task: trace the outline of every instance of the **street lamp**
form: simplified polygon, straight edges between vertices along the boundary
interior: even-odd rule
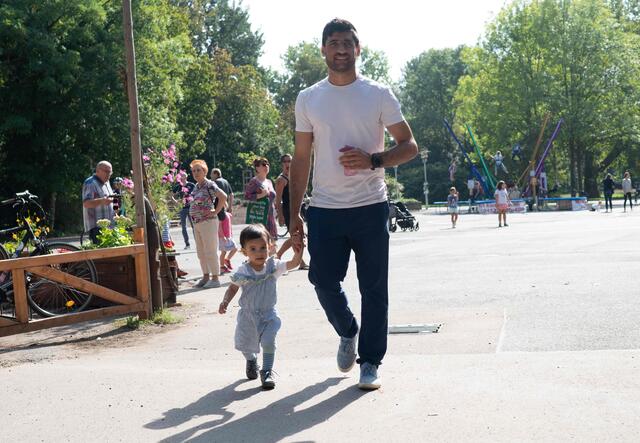
[[[429,152],[428,149],[425,149],[420,152],[420,156],[422,160],[423,164],[424,174],[424,179],[423,188],[425,200],[425,208],[428,209],[429,203],[429,195],[427,175],[427,169],[426,167],[428,159]]]

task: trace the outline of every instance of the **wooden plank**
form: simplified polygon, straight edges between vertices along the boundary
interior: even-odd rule
[[[0,328],[2,328],[4,326],[12,326],[20,324],[16,320],[9,318],[1,316],[0,316]]]
[[[15,312],[16,320],[21,323],[28,323],[29,319],[29,309],[27,300],[27,296],[25,275],[25,271],[21,269],[17,269],[12,271],[13,286],[14,292]]]
[[[145,311],[146,307],[144,303],[138,303],[134,305],[121,305],[103,308],[100,309],[64,315],[32,321],[25,324],[18,324],[14,326],[7,326],[0,328],[0,337],[24,332],[28,332],[87,321],[101,319],[107,317],[124,314],[136,314]]]
[[[89,260],[139,254],[145,252],[145,246],[140,244],[136,244],[129,246],[117,247],[92,250],[67,252],[40,256],[19,258],[14,259],[0,260],[0,271],[16,269],[24,269],[30,267],[75,262],[85,260]]]
[[[135,298],[131,297],[111,289],[83,279],[50,267],[35,267],[27,269],[33,273],[59,283],[65,284],[83,291],[94,295],[106,300],[116,303],[128,305],[135,304],[140,301]]]

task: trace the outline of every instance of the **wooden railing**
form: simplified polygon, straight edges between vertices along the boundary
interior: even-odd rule
[[[11,271],[13,281],[13,294],[15,306],[15,318],[0,316],[0,336],[4,336],[65,325],[112,316],[130,313],[138,314],[146,318],[150,312],[146,246],[142,243],[143,235],[142,229],[135,229],[134,234],[135,245],[114,248],[90,250],[4,260],[0,260],[0,271]],[[39,319],[30,319],[25,273],[27,272],[75,288],[116,304],[103,308]],[[92,282],[81,279],[50,266],[55,264],[70,263],[86,260],[95,260],[122,256],[133,256],[135,264],[136,297],[130,296]]]

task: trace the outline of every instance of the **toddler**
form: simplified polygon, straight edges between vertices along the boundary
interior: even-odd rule
[[[221,266],[221,273],[226,273],[231,272],[232,268],[231,259],[237,251],[237,246],[233,239],[231,217],[233,216],[226,210],[224,220],[219,221],[218,232],[218,246],[220,253],[220,258],[219,262]]]
[[[277,298],[277,279],[287,271],[300,265],[302,256],[302,248],[296,252],[292,260],[285,262],[269,255],[271,236],[263,225],[253,224],[243,229],[240,235],[241,252],[249,259],[231,277],[231,282],[219,307],[219,314],[226,313],[228,306],[240,287],[242,291],[239,301],[240,309],[238,313],[235,335],[235,348],[243,353],[246,360],[246,375],[248,379],[257,379],[258,373],[257,355],[262,347],[263,355],[263,366],[259,373],[263,389],[273,389],[275,385],[272,372],[276,347],[275,343],[276,335],[281,325],[281,321],[275,309]]]

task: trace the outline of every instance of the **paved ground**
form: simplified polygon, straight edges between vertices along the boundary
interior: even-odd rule
[[[357,370],[345,376],[337,371],[334,361],[337,341],[302,270],[293,272],[280,280],[279,308],[283,319],[276,357],[277,389],[262,393],[257,382],[244,380],[243,358],[232,348],[235,307],[225,317],[215,313],[225,288],[193,292],[185,283],[178,312],[187,317],[181,325],[130,332],[108,323],[0,339],[1,441],[261,441],[637,441],[640,430],[640,362],[638,226],[640,211],[625,214],[617,207],[615,213],[538,213],[509,216],[510,227],[497,229],[497,216],[462,215],[456,229],[451,229],[446,215],[418,214],[421,231],[391,234],[391,323],[443,323],[440,334],[390,335],[388,355],[380,369],[384,388],[367,394],[356,389]],[[360,311],[353,265],[344,282],[356,312]],[[193,251],[180,256],[180,264],[193,275],[198,270]],[[177,230],[173,238],[181,245]]]

